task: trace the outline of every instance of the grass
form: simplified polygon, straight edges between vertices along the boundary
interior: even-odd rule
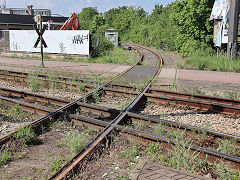
[[[59,84],[60,83],[56,82],[60,80],[60,77],[58,75],[54,74],[48,74],[48,78],[50,81],[50,83],[48,83],[49,87],[52,91],[57,90],[55,89],[59,88]]]
[[[134,128],[138,130],[144,131],[148,130],[150,122],[151,121],[146,121],[142,120],[140,121],[136,121],[138,122],[134,123]]]
[[[69,147],[72,153],[72,154],[76,154],[82,150],[87,144],[89,140],[88,135],[87,137],[86,133],[73,132],[69,134],[58,142],[58,146],[65,146]]]
[[[8,164],[6,163],[12,159],[11,153],[7,151],[1,151],[0,158],[0,167],[6,164]]]
[[[129,162],[136,162],[136,157],[140,155],[140,151],[138,149],[138,144],[135,144],[131,146],[131,147],[124,151],[120,152],[120,155],[119,153],[120,158],[125,158],[129,160],[131,161]]]
[[[22,110],[20,105],[18,104],[17,104],[13,107],[9,107],[6,103],[0,100],[0,113],[4,115],[7,120],[13,122],[23,122],[27,120],[28,121],[31,114],[27,112],[25,112]]]
[[[84,91],[85,89],[86,84],[83,82],[78,82],[77,86],[77,90],[79,93]]]
[[[114,64],[134,64],[135,62],[135,53],[131,51],[132,52],[129,52],[121,47],[116,47],[118,48],[115,48],[111,51],[107,52],[105,56],[93,58],[83,58],[73,57],[68,55],[64,55],[64,58],[61,59],[61,61],[70,62],[78,62],[93,63],[97,63]]]
[[[234,139],[222,139],[224,140],[220,140],[219,144],[218,142],[219,147],[218,147],[217,151],[227,154],[231,155],[238,156],[240,155],[240,151],[237,147],[237,141]]]
[[[200,171],[203,174],[209,173],[217,175],[221,179],[235,179],[233,180],[239,179],[240,175],[240,171],[231,169],[231,168],[228,164],[223,162],[219,164],[211,163],[206,161],[207,158],[201,158],[197,152],[193,153],[191,152],[190,147],[186,148],[186,146],[192,144],[192,140],[191,140],[183,135],[186,133],[178,131],[174,132],[167,132],[163,130],[162,124],[158,124],[154,129],[154,134],[158,136],[162,136],[166,135],[172,138],[176,143],[172,151],[170,151],[162,147],[160,143],[149,143],[144,152],[152,161],[159,161],[163,165],[172,167],[180,170],[184,170],[191,173]],[[239,151],[237,148],[235,139],[232,140],[226,139],[219,141],[219,146],[217,151],[233,155],[239,156]],[[204,131],[202,136],[206,136]]]
[[[22,110],[20,105],[18,104],[17,104],[12,108],[11,108],[9,113],[10,117],[12,117],[14,119],[23,119],[25,115],[25,112]]]
[[[198,54],[190,57],[185,62],[185,63],[180,65],[179,63],[179,61],[177,66],[180,68],[187,67],[198,70],[216,71],[227,72],[240,72],[240,58],[235,59],[237,60],[230,61],[232,60],[227,60],[227,58],[226,56],[222,56],[218,58],[216,56],[208,55],[202,55]]]
[[[230,91],[225,93],[225,97],[228,98],[234,99],[238,99],[239,97],[236,90],[232,91]]]
[[[99,63],[116,64],[134,64],[135,60],[134,52],[129,52],[120,47],[116,47],[118,48],[115,48],[111,51],[107,52],[107,54],[105,56],[101,57],[86,59],[91,63]]]
[[[65,160],[63,158],[60,158],[56,159],[53,163],[51,168],[52,172],[56,172],[60,169],[62,165]]]
[[[163,125],[160,121],[158,124],[154,126],[154,134],[160,137],[164,136],[166,134],[164,128],[163,129]]]
[[[24,145],[34,145],[38,143],[39,141],[37,136],[33,130],[29,127],[24,127],[26,128],[20,128],[16,133],[14,136],[14,138],[18,140]]]
[[[34,74],[29,74],[28,77],[28,84],[31,89],[31,91],[36,92],[40,91],[40,84],[38,80],[38,75]]]

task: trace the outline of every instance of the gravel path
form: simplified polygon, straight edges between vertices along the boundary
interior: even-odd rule
[[[211,114],[205,113],[202,111],[193,110],[189,110],[184,108],[179,108],[171,106],[161,105],[154,103],[148,103],[147,106],[141,113],[146,115],[150,115],[158,118],[162,118],[167,120],[188,124],[199,127],[218,131],[236,135],[240,137],[240,121],[239,117],[232,117],[228,115],[218,114]]]

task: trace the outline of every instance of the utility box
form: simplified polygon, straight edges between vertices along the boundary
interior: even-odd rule
[[[118,31],[114,29],[108,29],[106,30],[105,31],[105,37],[114,44],[115,47],[119,46],[118,45]]]

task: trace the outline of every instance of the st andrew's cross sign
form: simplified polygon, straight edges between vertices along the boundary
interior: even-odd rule
[[[36,24],[34,24],[34,28],[36,31],[38,35],[38,38],[34,46],[34,48],[37,48],[38,45],[41,40],[42,40],[42,46],[43,44],[44,48],[47,48],[47,45],[44,39],[43,38],[43,34],[47,28],[47,25],[44,25],[42,30],[41,28],[39,32],[39,29],[38,29]]]

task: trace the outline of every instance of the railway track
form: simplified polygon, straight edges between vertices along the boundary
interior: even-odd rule
[[[24,91],[20,92],[6,88],[0,88],[2,93],[6,95],[17,96],[17,97],[26,98],[37,101],[42,101],[64,106],[57,110],[49,109],[45,107],[42,107],[42,113],[48,113],[44,118],[51,116],[59,116],[63,113],[67,115],[76,122],[102,129],[105,128],[102,134],[101,134],[81,152],[55,174],[51,179],[61,179],[70,175],[75,168],[88,159],[90,152],[90,154],[95,152],[95,148],[99,147],[113,131],[120,131],[120,133],[132,139],[139,140],[144,143],[155,142],[160,142],[167,148],[177,143],[174,140],[157,136],[137,130],[131,128],[127,128],[121,125],[124,122],[128,120],[136,121],[143,120],[148,121],[154,124],[161,122],[173,127],[179,127],[183,129],[193,130],[194,129],[200,132],[205,131],[202,129],[184,124],[171,122],[164,119],[160,120],[130,112],[134,109],[137,109],[139,102],[144,101],[145,98],[151,99],[161,99],[163,94],[167,98],[166,102],[169,103],[172,98],[176,105],[178,101],[183,102],[188,100],[187,103],[195,101],[191,99],[200,98],[201,103],[210,106],[206,109],[214,109],[209,107],[216,107],[221,105],[221,113],[224,106],[230,108],[229,104],[234,105],[234,114],[238,108],[238,100],[233,100],[233,102],[229,99],[219,98],[211,97],[208,100],[207,96],[199,95],[193,95],[185,93],[180,93],[181,98],[177,95],[178,93],[170,91],[165,91],[153,89],[150,89],[151,82],[149,82],[138,95],[135,91],[129,92],[129,91],[110,88],[104,87],[99,88],[99,90],[114,94],[134,94],[138,96],[135,99],[126,109],[122,111],[94,105],[77,101],[70,102],[64,99],[41,95]],[[225,161],[231,162],[234,166],[239,167],[239,157],[236,157],[222,153],[217,152],[206,148],[193,145],[187,145],[186,148],[190,148],[194,151],[199,151],[204,157],[207,153],[212,161],[223,157]],[[95,113],[104,114],[108,116],[115,117],[112,122],[108,122],[83,116],[71,114],[71,108],[73,105],[75,109],[80,107],[81,109],[87,111],[94,111]],[[239,137],[228,134],[221,133],[213,131],[207,131],[208,134],[218,138],[236,138],[239,142]],[[19,103],[22,107],[27,106],[26,110],[37,112],[34,109],[30,110],[30,104],[20,102],[13,99],[14,103]],[[134,86],[113,85],[110,87],[122,87],[128,89],[134,89]],[[7,141],[6,137],[10,137],[11,133],[0,140],[1,144]],[[10,102],[12,100],[2,97],[2,100]],[[38,125],[36,121],[30,124],[31,126]],[[92,94],[90,92],[86,97],[90,99]],[[228,113],[233,111],[226,110],[227,114]],[[36,110],[41,108],[35,107]],[[157,75],[160,71],[158,69]]]
[[[177,105],[199,109],[212,111],[213,112],[217,112],[229,114],[240,114],[240,100],[231,99],[211,96],[181,92],[177,92],[168,90],[163,90],[159,89],[149,88],[149,91],[144,94],[144,95],[149,101]],[[121,95],[136,95],[139,93],[136,91],[137,87],[125,84],[118,84],[114,83],[109,87],[103,87],[102,89],[106,94]],[[77,88],[78,84],[74,83],[54,81],[56,83],[63,83],[67,86],[69,86]],[[93,90],[95,87],[92,85],[85,85],[85,90]],[[13,75],[6,74],[2,74],[3,79]],[[21,73],[17,71],[13,78],[16,78],[16,74]],[[25,76],[23,81],[27,81],[27,76]],[[52,82],[52,80],[46,79],[44,81]],[[2,87],[0,91],[5,91]],[[11,72],[12,74],[15,72]]]
[[[52,104],[62,106],[67,104],[71,102],[71,100],[45,95],[31,92],[8,88],[2,87],[0,87],[0,94],[4,95],[6,97],[0,96],[0,99],[10,105],[18,104],[22,106],[23,110],[28,111],[32,113],[36,113],[40,115],[44,115],[53,111],[53,108],[46,107],[21,101],[21,99],[25,99]],[[191,130],[196,130],[201,131],[201,128],[179,123],[168,121],[164,119],[151,118],[150,116],[146,116],[135,113],[129,112],[128,115],[131,118],[139,120],[149,121],[153,123],[157,123],[162,122],[169,125],[169,126],[173,126],[184,129]],[[100,114],[111,115],[116,115],[120,113],[121,112],[120,110],[101,106],[88,103],[78,102],[78,106],[80,107],[82,111],[91,112],[95,112]],[[226,134],[218,132],[210,131],[208,131],[208,134],[222,138],[234,138],[238,139],[238,136],[234,136],[230,134]],[[20,101],[15,99],[19,97]]]
[[[153,134],[148,133],[131,128],[127,128],[121,125],[114,125],[114,129],[119,130],[121,135],[131,140],[137,140],[145,145],[148,143],[154,143],[159,142],[164,143],[164,147],[168,147],[169,149],[169,144],[176,144],[175,140],[164,138],[159,137]],[[165,120],[161,120],[152,118],[147,116],[143,116],[138,114],[132,113],[127,113],[127,118],[133,121],[139,121],[143,119],[147,121],[155,124],[161,122],[167,125],[174,126],[177,128],[181,128],[190,132],[195,129],[198,133],[202,133],[204,130],[197,127],[172,122]],[[237,168],[239,168],[240,158],[238,157],[211,150],[199,146],[189,145],[185,148],[191,148],[192,150],[196,150],[208,155],[209,158],[211,158],[211,161],[218,161],[218,158],[224,158],[225,161],[230,162]],[[91,118],[74,114],[68,114],[68,115],[74,123],[81,124],[92,128],[99,129],[104,129],[104,127],[108,127],[111,123],[102,120],[96,119]],[[93,112],[100,115],[101,114],[107,115],[112,117],[116,117],[120,112],[119,110],[84,103],[77,104],[80,106],[82,111]],[[207,132],[209,136],[213,136],[216,138],[230,138],[228,139],[235,138],[240,142],[240,137],[229,134],[222,133],[214,131],[208,131]],[[26,106],[33,108],[30,110],[29,108],[28,110],[34,113],[36,109],[40,107],[30,104]],[[43,111],[46,113],[50,113],[54,109],[48,109],[46,106]],[[27,105],[20,102],[15,102],[23,106]],[[0,143],[3,143],[2,138]],[[237,145],[240,146],[240,144]]]

